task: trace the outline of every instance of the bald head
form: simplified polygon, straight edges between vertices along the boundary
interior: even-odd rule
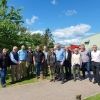
[[[13,52],[17,52],[18,51],[18,47],[16,46],[13,47]]]
[[[21,47],[22,50],[25,50],[25,46],[23,44]]]

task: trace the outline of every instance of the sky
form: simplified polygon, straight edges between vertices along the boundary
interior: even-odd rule
[[[22,13],[23,19],[25,23],[23,24],[33,33],[38,32],[43,33],[46,28],[50,28],[54,37],[56,43],[66,44],[77,43],[78,43],[83,39],[87,37],[95,34],[100,33],[100,0],[8,0],[8,5],[11,6],[13,5],[14,6],[17,8],[21,8],[22,9]]]

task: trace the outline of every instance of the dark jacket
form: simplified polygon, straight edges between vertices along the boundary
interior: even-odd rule
[[[0,55],[0,68],[5,68],[9,66],[10,66],[11,61],[10,60],[9,54],[7,53],[6,55],[2,53]]]
[[[70,50],[68,50],[68,56],[67,59],[65,58],[64,65],[66,65],[66,63],[71,64],[71,57],[72,57],[72,52]],[[65,52],[65,53],[67,53]],[[67,55],[65,54],[65,55]]]
[[[52,65],[56,63],[56,55],[57,54],[53,53],[54,54],[48,53],[47,57],[47,61],[48,65]]]
[[[33,63],[33,51],[27,51],[28,57],[27,58],[27,62],[32,63]]]

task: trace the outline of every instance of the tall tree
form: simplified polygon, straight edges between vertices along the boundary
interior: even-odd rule
[[[54,42],[53,37],[53,36],[50,29],[48,28],[47,28],[44,33],[43,36],[43,45],[47,46],[50,47],[48,46],[52,47]]]

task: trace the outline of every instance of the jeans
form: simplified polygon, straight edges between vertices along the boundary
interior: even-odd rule
[[[90,69],[90,62],[83,62],[82,65],[82,70],[83,78],[85,78],[85,71],[87,71],[89,79],[91,78]]]
[[[42,74],[43,70],[42,69],[42,63],[38,62],[35,63],[36,71],[36,75],[37,77],[41,75],[39,74]]]
[[[57,70],[56,68],[56,71],[58,75],[58,77],[56,78],[61,79],[61,81],[64,81],[64,66],[60,64],[62,63],[59,61],[57,61],[56,66]]]
[[[6,68],[2,68],[1,70],[0,68],[0,72],[1,84],[2,85],[6,84],[6,75],[7,69]]]

